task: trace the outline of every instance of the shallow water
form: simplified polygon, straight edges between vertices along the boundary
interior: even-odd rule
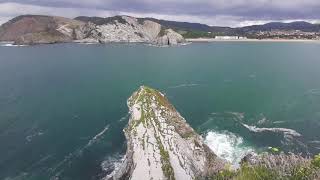
[[[266,42],[214,42],[212,43],[195,43],[185,46],[169,48],[160,48],[137,44],[133,45],[119,44],[98,45],[72,44],[46,45],[19,47],[0,47],[0,179],[8,178],[40,180],[53,178],[66,179],[99,179],[112,169],[113,163],[120,159],[125,150],[125,141],[122,131],[128,120],[126,100],[140,85],[148,85],[164,92],[177,109],[197,131],[203,135],[209,145],[221,156],[235,163],[240,158],[234,154],[241,154],[249,150],[264,151],[270,146],[277,147],[285,151],[302,152],[306,154],[319,152],[320,146],[320,109],[320,61],[319,56],[320,44],[295,42],[282,43]],[[279,131],[262,131],[256,132],[246,127],[291,129],[302,135],[295,136]],[[216,138],[225,151],[214,148],[216,143]]]

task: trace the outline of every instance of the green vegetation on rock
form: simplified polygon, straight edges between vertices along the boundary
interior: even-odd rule
[[[314,180],[320,178],[320,154],[314,157],[311,161],[312,162],[307,164],[301,163],[302,164],[297,166],[293,165],[288,172],[280,172],[283,167],[280,164],[273,168],[269,168],[265,165],[250,165],[244,162],[238,170],[232,170],[228,168],[220,172],[211,178],[213,180]]]
[[[316,154],[314,158],[312,161],[312,165],[317,168],[320,168],[320,152],[317,156]]]

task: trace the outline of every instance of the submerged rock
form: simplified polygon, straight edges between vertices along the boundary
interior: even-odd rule
[[[218,158],[209,148],[204,142],[201,136],[196,133],[188,124],[184,118],[179,114],[166,98],[165,96],[158,91],[142,85],[139,90],[134,93],[128,100],[128,105],[131,116],[128,125],[124,130],[127,141],[127,150],[124,161],[120,167],[113,175],[112,179],[175,179],[180,180],[195,179],[203,179],[211,177],[225,167],[225,162]]]

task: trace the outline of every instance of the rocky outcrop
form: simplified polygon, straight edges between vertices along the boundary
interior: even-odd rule
[[[84,25],[84,23],[80,21],[70,19],[61,17],[48,16],[34,15],[26,15],[22,16],[19,16],[2,25],[0,28],[0,41],[12,41],[18,44],[30,44],[49,43],[68,42],[72,41],[75,37],[74,36],[74,31],[80,27]]]
[[[155,22],[149,20],[145,20],[137,19],[133,17],[125,16],[116,16],[111,18],[85,17],[79,17],[75,19],[80,20],[88,23],[84,26],[76,33],[81,42],[85,42],[95,40],[102,43],[111,42],[140,42],[149,43],[160,46],[168,46],[177,45],[185,42],[183,36],[177,33],[171,29],[165,29],[159,24]]]
[[[140,22],[135,18],[127,16],[119,16],[110,20],[111,19],[103,18],[89,18],[85,20],[87,20],[87,24],[81,28],[76,34],[78,34],[78,38],[82,42],[86,42],[87,40],[92,41],[92,39],[96,40],[96,41],[101,43],[114,42],[148,42],[146,43],[152,42],[155,37],[159,34],[161,28],[160,24],[149,21]],[[80,18],[75,19],[84,19],[84,17]]]
[[[303,157],[299,155],[291,153],[286,154],[282,152],[278,154],[267,153],[263,153],[259,155],[255,154],[249,154],[242,159],[242,164],[252,169],[257,168],[264,169],[264,171],[268,171],[276,175],[280,179],[298,179],[313,180],[320,179],[320,155],[316,156],[313,159],[308,157]]]
[[[148,87],[143,86],[128,99],[128,105],[131,116],[128,125],[124,130],[127,141],[127,151],[123,163],[117,171],[112,176],[113,179],[168,179],[186,180],[190,179],[203,179],[211,177],[225,167],[225,163],[216,156],[203,141],[202,137],[197,134],[187,123],[185,119],[181,116],[169,102],[164,95],[157,91]]]
[[[124,130],[127,142],[127,150],[121,164],[117,166],[116,170],[105,178],[105,180],[114,179],[128,179],[132,180],[149,179],[173,180],[214,179],[232,180],[255,179],[282,179],[300,179],[313,180],[320,178],[320,154],[313,159],[290,153],[286,154],[278,152],[274,153],[262,153],[258,155],[254,153],[249,154],[243,158],[241,163],[238,169],[231,168],[230,164],[216,156],[203,141],[202,137],[195,132],[162,93],[158,91],[142,85],[127,101],[131,116],[127,126]]]
[[[171,29],[165,29],[167,30],[163,30],[163,32],[159,34],[157,38],[155,40],[155,44],[162,46],[164,46],[177,45],[181,43],[185,43],[185,38],[184,40],[183,36],[176,32]]]
[[[13,41],[17,44],[31,44],[48,43],[71,42],[75,41],[78,42],[94,42],[98,43],[119,42],[131,42],[150,43],[158,45],[176,45],[184,41],[182,36],[170,29],[166,30],[158,23],[148,20],[143,20],[128,16],[116,16],[107,18],[93,17],[78,17],[74,19],[71,19],[59,17],[46,16],[30,15],[25,15],[14,18],[0,27],[0,41]]]

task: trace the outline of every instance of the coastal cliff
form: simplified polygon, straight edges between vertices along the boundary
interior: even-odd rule
[[[320,154],[314,158],[304,157],[290,153],[263,153],[259,155],[252,153],[245,156],[239,164],[239,168],[235,169],[231,164],[217,156],[204,142],[203,138],[194,131],[182,116],[178,113],[174,107],[162,93],[154,89],[142,85],[128,100],[127,104],[129,108],[130,118],[127,126],[124,131],[127,142],[127,150],[121,164],[110,174],[105,179],[130,179],[134,180],[147,179],[166,179],[173,180],[202,179],[225,180],[252,180],[261,179],[266,180],[299,179],[306,179],[315,180],[320,178]]]
[[[34,15],[23,15],[15,18],[2,25],[0,28],[0,41],[12,41],[16,44],[43,44],[68,42],[91,43],[127,42],[144,43],[152,44],[161,46],[174,45],[185,42],[184,38],[179,34],[171,29],[166,29],[158,23],[148,20],[143,20],[128,16],[117,16],[105,18],[97,17],[78,17],[74,19],[70,19],[61,17]]]
[[[51,16],[33,15],[22,15],[24,16],[19,16],[15,18],[0,26],[0,41],[12,41],[16,44],[45,44],[52,43],[71,42],[75,39],[74,34],[74,29],[79,28],[85,24],[83,22],[71,19],[60,17]]]

